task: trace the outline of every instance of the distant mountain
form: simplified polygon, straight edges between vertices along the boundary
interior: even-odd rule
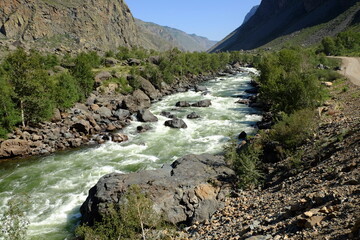
[[[311,44],[315,43],[328,35],[332,36],[352,25],[355,24],[360,14],[360,0],[263,0],[254,15],[246,22],[209,50],[211,52],[219,51],[246,50],[257,48],[265,45],[270,46],[281,46],[286,40],[297,44]]]
[[[183,51],[187,51],[191,52],[198,51],[206,51],[214,45],[216,44],[216,41],[211,41],[204,37],[198,36],[194,34],[188,34],[180,30],[164,26],[161,26],[154,23],[149,22],[145,22],[136,18],[135,20],[136,23],[139,28],[140,38],[140,45],[144,46],[145,48],[156,49],[161,51],[176,47]]]
[[[247,22],[253,15],[255,15],[256,12],[259,6],[260,5],[257,5],[253,7],[245,17],[244,20],[243,24]]]

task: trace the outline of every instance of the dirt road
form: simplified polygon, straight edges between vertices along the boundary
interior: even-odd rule
[[[343,63],[341,69],[341,74],[342,74],[351,80],[351,82],[355,84],[356,85],[360,86],[360,58],[350,57],[335,57],[341,59],[342,59]]]

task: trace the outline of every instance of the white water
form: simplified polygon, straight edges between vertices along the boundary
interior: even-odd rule
[[[85,148],[80,150],[63,152],[49,156],[24,160],[14,160],[0,164],[0,218],[7,202],[12,196],[24,194],[29,197],[31,208],[27,213],[30,223],[28,233],[30,239],[64,239],[71,236],[73,229],[80,217],[79,208],[86,198],[87,192],[98,180],[101,176],[115,171],[120,172],[136,171],[140,169],[152,169],[160,167],[164,163],[170,163],[176,159],[187,154],[216,153],[221,152],[224,144],[229,140],[229,136],[233,136],[243,131],[250,133],[254,132],[253,124],[262,119],[258,111],[236,103],[234,96],[245,94],[244,90],[249,88],[250,77],[247,72],[233,77],[225,78],[225,80],[215,79],[203,84],[211,93],[205,96],[193,91],[171,95],[152,105],[150,109],[160,120],[155,123],[151,123],[152,130],[141,134],[136,134],[136,127],[143,124],[135,121],[123,131],[129,136],[129,141],[121,144],[110,142],[97,146]],[[169,119],[159,115],[163,111],[168,111],[183,119],[189,127],[185,129],[172,129],[164,126],[164,122]],[[175,103],[182,100],[190,102],[197,101],[210,98],[212,105],[208,108],[175,108]],[[186,119],[186,115],[194,111],[197,112],[202,118],[192,120]],[[255,69],[246,69],[251,72],[255,72]]]

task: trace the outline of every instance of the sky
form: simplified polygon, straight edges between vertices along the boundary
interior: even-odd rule
[[[147,22],[152,22],[160,25],[167,26],[181,30],[189,34],[194,34],[205,37],[211,40],[219,41],[241,25],[245,16],[253,6],[260,4],[261,0],[125,0],[131,11],[134,17]]]

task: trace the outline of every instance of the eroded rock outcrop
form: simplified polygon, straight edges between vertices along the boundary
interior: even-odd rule
[[[100,0],[94,1],[90,0],[78,1],[61,1],[57,0],[53,1],[23,0],[11,0],[7,1],[0,1],[0,32],[9,39],[29,41],[44,39],[48,41],[59,39],[67,39],[72,41],[76,44],[89,47],[98,47],[102,49],[114,49],[119,46],[129,46],[138,45],[138,30],[132,15],[129,9],[123,0]]]
[[[81,207],[82,218],[82,222],[91,224],[102,219],[107,214],[107,210],[110,205],[119,203],[127,190],[132,185],[137,184],[149,197],[153,202],[153,208],[159,213],[163,214],[167,221],[175,224],[180,223],[189,223],[206,220],[218,209],[223,206],[223,202],[230,186],[230,182],[234,176],[234,172],[227,167],[222,157],[206,154],[201,155],[189,155],[179,159],[170,165],[165,165],[162,169],[127,174],[113,173],[103,176],[95,186],[90,189],[88,197]]]

